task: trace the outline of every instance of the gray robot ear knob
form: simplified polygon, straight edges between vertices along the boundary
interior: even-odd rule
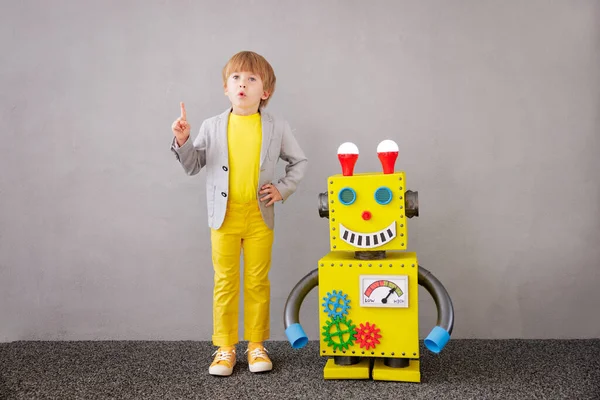
[[[322,218],[329,218],[328,197],[328,196],[327,192],[323,192],[318,195],[318,208],[319,216]]]
[[[405,192],[405,213],[408,218],[417,217],[419,216],[418,193],[418,191],[414,192],[410,190]]]

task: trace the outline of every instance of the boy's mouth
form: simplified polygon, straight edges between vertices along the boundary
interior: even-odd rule
[[[245,97],[245,93],[242,91],[241,90],[238,94],[239,97]]]

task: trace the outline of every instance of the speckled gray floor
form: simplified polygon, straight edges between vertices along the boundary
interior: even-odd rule
[[[600,399],[600,339],[589,340],[452,340],[439,356],[423,351],[421,359],[421,384],[373,381],[325,381],[322,377],[322,369],[326,360],[318,356],[318,342],[311,342],[302,350],[293,350],[287,342],[270,342],[268,347],[274,362],[274,369],[271,373],[255,375],[249,372],[245,360],[240,360],[232,376],[227,378],[211,377],[207,372],[213,350],[209,342],[17,342],[0,344],[0,398],[13,399],[234,399],[445,399]]]

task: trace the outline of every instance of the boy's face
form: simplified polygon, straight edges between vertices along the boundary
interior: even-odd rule
[[[260,100],[266,100],[270,94],[264,90],[262,79],[258,74],[247,72],[234,72],[229,75],[225,89],[225,95],[228,96],[233,107],[233,112],[237,114],[249,115],[257,112],[260,104]]]

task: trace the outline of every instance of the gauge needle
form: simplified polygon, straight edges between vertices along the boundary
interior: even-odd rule
[[[387,303],[387,300],[388,298],[395,290],[393,287],[389,292],[386,297],[382,299],[382,303],[385,304]]]

